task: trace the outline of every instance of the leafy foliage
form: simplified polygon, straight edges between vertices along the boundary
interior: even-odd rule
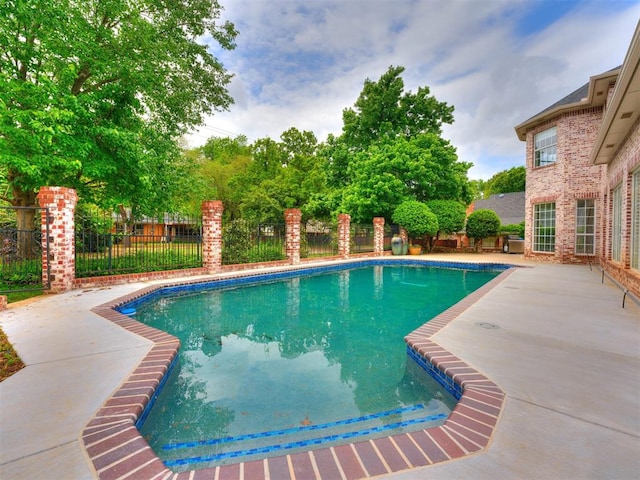
[[[449,234],[461,231],[464,227],[466,219],[466,209],[461,203],[455,200],[431,200],[426,203],[430,210],[435,214],[438,219],[438,224],[439,228],[438,233],[442,233]]]
[[[417,238],[425,235],[432,236],[438,232],[438,220],[436,216],[425,203],[420,202],[413,200],[402,202],[395,210],[392,217],[393,221],[402,226],[407,232],[410,237]]]
[[[163,0],[144,0],[133,2],[122,0],[5,0],[0,8],[0,171],[7,179],[9,192],[5,199],[14,205],[34,205],[36,189],[46,184],[76,188],[82,198],[109,206],[122,203],[137,206],[144,211],[170,209],[170,200],[177,197],[175,186],[182,174],[177,139],[192,126],[200,124],[206,114],[228,107],[232,101],[225,89],[231,77],[200,39],[208,36],[222,48],[231,50],[236,34],[233,24],[219,22],[221,6],[215,0],[176,0],[169,4]]]
[[[501,225],[499,232],[501,234],[508,234],[517,235],[521,238],[524,238],[525,223],[524,221],[518,224]]]
[[[416,93],[404,92],[404,83],[400,75],[405,71],[404,67],[390,66],[377,82],[366,78],[362,92],[352,108],[348,108],[343,111],[343,139],[347,145],[364,150],[381,139],[388,138],[411,138],[424,133],[441,134],[441,124],[453,122],[453,107],[438,101],[431,95],[428,87],[419,87]]]
[[[486,199],[491,195],[495,194],[515,192],[521,192],[525,191],[526,181],[526,170],[524,166],[518,166],[495,174],[494,176],[487,180],[484,186],[484,194]]]
[[[498,234],[500,227],[500,220],[496,213],[491,210],[481,209],[471,213],[467,219],[466,232],[468,237],[478,240]]]

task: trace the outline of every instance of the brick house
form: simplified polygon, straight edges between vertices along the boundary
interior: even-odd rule
[[[624,62],[621,66],[590,78],[589,82],[541,112],[515,127],[518,137],[526,143],[526,200],[525,257],[555,263],[583,263],[598,259],[605,270],[636,295],[640,295],[640,77],[638,71],[640,61],[640,23],[636,30]]]

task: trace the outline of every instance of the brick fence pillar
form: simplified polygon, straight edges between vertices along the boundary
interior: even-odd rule
[[[37,196],[42,212],[41,230],[43,239],[42,246],[42,275],[44,284],[50,283],[50,292],[64,292],[72,289],[75,276],[75,222],[74,215],[78,197],[75,190],[64,187],[42,187]]]
[[[203,267],[210,273],[216,273],[221,271],[222,263],[222,216],[224,208],[222,201],[217,200],[213,201],[204,201],[202,204],[202,226],[203,230],[202,235]]]
[[[378,255],[384,255],[384,229],[385,221],[384,217],[376,217],[373,219],[374,229],[374,253]]]
[[[285,247],[287,260],[288,259],[291,264],[300,264],[301,228],[301,211],[298,209],[285,209],[285,223],[286,227],[285,240],[286,245]]]
[[[338,255],[344,258],[348,258],[350,254],[350,214],[338,214]]]

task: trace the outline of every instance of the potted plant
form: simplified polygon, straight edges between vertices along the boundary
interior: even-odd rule
[[[392,220],[403,227],[407,232],[410,239],[409,254],[420,254],[422,249],[421,245],[414,243],[417,238],[427,235],[435,235],[438,230],[438,220],[435,214],[430,210],[426,204],[415,200],[409,200],[400,204],[395,210],[392,216]]]

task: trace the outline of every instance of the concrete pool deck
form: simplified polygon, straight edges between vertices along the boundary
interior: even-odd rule
[[[502,414],[486,451],[462,459],[382,476],[389,479],[438,478],[636,478],[640,466],[640,308],[628,298],[624,311],[621,307],[622,291],[605,278],[604,285],[598,267],[533,264],[513,255],[484,255],[480,256],[428,255],[428,259],[513,263],[534,266],[514,272],[432,338],[436,342],[497,383],[507,395]],[[12,306],[0,314],[0,323],[28,367],[0,384],[0,478],[24,479],[57,478],[82,479],[96,478],[78,436],[87,422],[148,352],[152,344],[91,312],[94,307],[153,284],[170,282],[151,282],[74,291]]]

